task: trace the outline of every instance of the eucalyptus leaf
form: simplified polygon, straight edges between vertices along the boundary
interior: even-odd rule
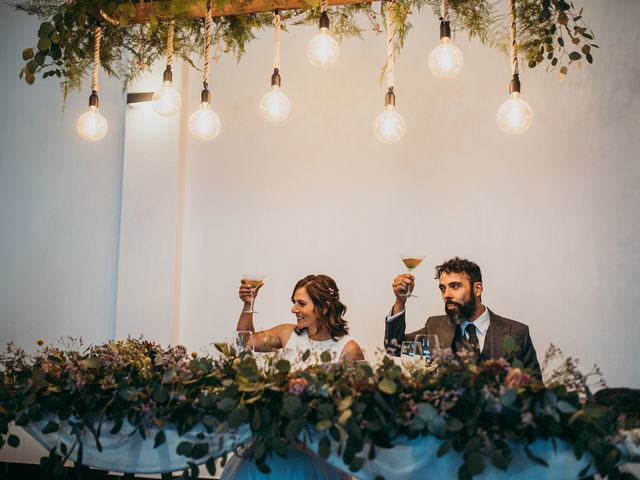
[[[23,50],[22,55],[23,60],[26,61],[34,57],[34,52],[33,48],[27,48]]]
[[[166,436],[163,430],[159,430],[156,434],[154,438],[154,445],[153,447],[154,449],[163,444],[166,442]]]
[[[397,390],[397,384],[393,381],[387,378],[384,378],[378,385],[378,389],[384,393],[391,395],[394,394]]]
[[[37,47],[39,51],[47,51],[51,46],[51,40],[47,37],[45,38],[41,38],[38,42]]]
[[[328,437],[327,436],[323,436],[320,440],[318,449],[318,453],[319,457],[325,460],[328,458],[331,452],[331,443]]]
[[[20,444],[20,438],[14,434],[10,434],[7,439],[7,443],[10,447],[15,448],[17,448]]]
[[[512,336],[507,336],[504,338],[504,342],[503,344],[506,355],[510,355],[515,351],[516,345],[515,341]]]

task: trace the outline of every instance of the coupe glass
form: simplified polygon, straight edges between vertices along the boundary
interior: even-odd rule
[[[263,284],[265,276],[261,275],[256,275],[246,274],[242,276],[247,282],[251,288],[251,302],[249,310],[245,313],[259,313],[254,310],[255,290],[256,292],[257,288]]]
[[[420,254],[413,252],[407,252],[401,254],[402,260],[407,269],[409,274],[412,274],[414,269],[418,267],[424,259],[425,255]],[[412,294],[412,290],[409,290],[406,294],[402,294],[402,296],[413,297],[418,297]]]

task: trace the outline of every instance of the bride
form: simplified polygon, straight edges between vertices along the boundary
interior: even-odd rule
[[[260,332],[255,332],[251,307],[251,287],[246,279],[241,280],[239,295],[244,304],[237,326],[237,331],[249,331],[254,332],[250,344],[256,352],[270,352],[274,349],[283,349],[282,357],[290,361],[293,368],[303,368],[311,363],[318,361],[322,352],[329,351],[333,362],[364,360],[363,352],[357,342],[349,337],[347,322],[343,317],[347,308],[340,300],[338,287],[333,279],[325,275],[309,275],[296,283],[291,299],[293,303],[291,311],[296,317],[296,324],[281,324]],[[255,467],[252,460],[235,456],[228,460],[220,480],[240,479],[253,480],[271,479],[284,480],[341,480],[351,478],[347,474],[333,467],[302,446],[291,446],[285,460],[277,455],[271,455],[268,463],[272,470],[270,475],[260,473]],[[312,354],[304,361],[302,355],[308,349]],[[262,284],[253,291],[254,298]]]
[[[362,350],[355,340],[348,336],[347,321],[343,318],[347,308],[340,300],[338,287],[331,277],[324,275],[308,275],[295,285],[291,299],[293,304],[291,311],[296,317],[296,324],[285,323],[260,332],[254,332],[253,315],[250,310],[252,288],[246,279],[241,280],[239,295],[244,304],[237,326],[238,331],[253,331],[251,345],[256,352],[269,352],[275,349],[283,349],[283,357],[290,361],[294,367],[301,368],[317,360],[323,351],[329,351],[333,362],[365,360]],[[312,353],[307,360],[303,361],[300,355],[309,349]],[[254,298],[263,284],[261,283],[253,292]]]

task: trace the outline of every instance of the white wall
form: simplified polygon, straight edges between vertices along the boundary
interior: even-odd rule
[[[80,95],[70,95],[63,115],[61,93],[57,80],[38,78],[32,87],[17,77],[24,63],[21,56],[22,49],[36,45],[39,21],[33,17],[16,13],[4,3],[0,7],[0,75],[2,115],[0,138],[0,343],[12,340],[28,349],[35,348],[35,340],[41,336],[52,342],[61,336],[83,337],[87,342],[102,341],[114,336],[117,251],[119,235],[124,106],[121,83],[101,77],[101,111],[109,121],[109,131],[101,144],[87,144],[75,132],[75,120],[86,110],[90,91],[88,83]]]
[[[521,137],[506,137],[495,124],[495,110],[505,99],[510,73],[508,59],[459,35],[457,41],[465,55],[465,67],[459,78],[447,83],[432,78],[426,68],[425,56],[437,39],[437,22],[427,11],[414,19],[415,26],[395,68],[398,108],[408,122],[404,141],[391,147],[376,142],[371,122],[383,106],[384,87],[377,80],[384,58],[384,38],[367,33],[364,41],[353,39],[342,42],[340,62],[333,71],[317,71],[305,61],[304,46],[313,31],[294,29],[282,39],[283,89],[292,101],[291,118],[283,125],[269,125],[260,118],[256,104],[268,87],[271,64],[271,31],[251,45],[239,66],[229,57],[213,68],[214,105],[223,122],[223,133],[208,145],[188,140],[181,341],[195,346],[232,332],[241,304],[235,292],[242,273],[263,273],[269,276],[258,300],[258,325],[265,327],[292,320],[288,310],[292,286],[307,273],[326,273],[337,279],[353,333],[370,354],[382,344],[383,318],[392,301],[390,280],[403,269],[398,254],[404,246],[418,246],[428,257],[417,273],[419,299],[409,300],[409,325],[417,328],[429,316],[443,311],[432,267],[456,254],[476,260],[484,270],[486,304],[498,313],[528,323],[540,356],[552,341],[570,355],[580,358],[585,369],[598,362],[611,385],[640,386],[640,371],[629,369],[639,337],[637,323],[640,225],[638,221],[640,166],[637,156],[640,107],[636,84],[640,57],[636,48],[640,34],[634,22],[640,12],[638,3],[618,1],[615,8],[593,1],[585,3],[585,18],[599,36],[594,65],[572,69],[564,82],[540,68],[523,72],[523,95],[536,111],[533,128]],[[198,73],[190,72],[191,91],[198,92]],[[196,94],[189,100],[195,109]]]
[[[407,247],[421,248],[428,257],[416,273],[418,298],[409,300],[409,326],[416,327],[443,308],[433,277],[433,266],[457,254],[479,262],[485,277],[484,301],[497,313],[528,323],[540,356],[552,341],[586,368],[599,363],[610,385],[640,387],[640,371],[630,367],[636,363],[640,225],[638,214],[640,97],[636,85],[640,67],[639,3],[629,0],[609,2],[583,1],[585,19],[599,37],[594,64],[572,69],[564,82],[540,68],[523,72],[523,95],[535,110],[534,127],[520,138],[503,135],[495,125],[495,110],[505,100],[510,73],[508,59],[459,35],[457,41],[466,57],[460,78],[444,83],[429,76],[425,57],[437,40],[438,21],[427,12],[418,15],[396,68],[397,103],[408,124],[404,141],[391,147],[376,142],[372,121],[382,109],[385,89],[378,81],[385,54],[384,37],[371,34],[342,42],[340,63],[332,70],[317,71],[306,62],[304,48],[314,29],[291,28],[282,38],[283,89],[292,102],[292,115],[284,125],[269,125],[260,118],[256,104],[268,88],[271,73],[272,31],[263,31],[239,64],[228,56],[212,67],[211,90],[224,130],[212,143],[200,144],[186,135],[186,118],[198,106],[200,73],[175,65],[184,105],[181,120],[152,119],[141,110],[126,109],[119,82],[102,79],[101,110],[109,120],[110,133],[99,145],[83,143],[74,132],[75,119],[86,107],[87,91],[70,98],[63,117],[56,81],[40,80],[31,88],[17,79],[21,49],[33,45],[37,22],[2,5],[0,27],[3,120],[0,141],[0,339],[32,348],[37,337],[82,336],[89,342],[140,334],[165,343],[181,342],[196,350],[232,334],[241,304],[237,297],[238,281],[244,272],[268,275],[257,302],[257,325],[264,327],[291,320],[289,296],[296,280],[309,273],[326,273],[337,279],[354,336],[371,355],[382,343],[384,315],[392,303],[391,279],[403,269],[398,252]],[[133,91],[151,89],[146,77]]]

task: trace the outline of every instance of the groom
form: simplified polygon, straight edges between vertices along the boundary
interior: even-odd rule
[[[405,335],[405,303],[415,284],[413,274],[399,274],[394,280],[392,285],[395,296],[395,303],[385,323],[385,348],[397,356],[402,341],[414,339],[417,334],[437,334],[441,348],[451,348],[454,353],[464,349],[473,351],[479,360],[506,357],[504,341],[507,336],[512,337],[517,347],[511,360],[519,359],[525,368],[533,369],[540,377],[540,368],[527,325],[496,315],[482,304],[481,296],[483,291],[482,277],[480,267],[473,262],[456,257],[436,267],[436,276],[444,303],[446,315],[428,317],[424,328]]]

